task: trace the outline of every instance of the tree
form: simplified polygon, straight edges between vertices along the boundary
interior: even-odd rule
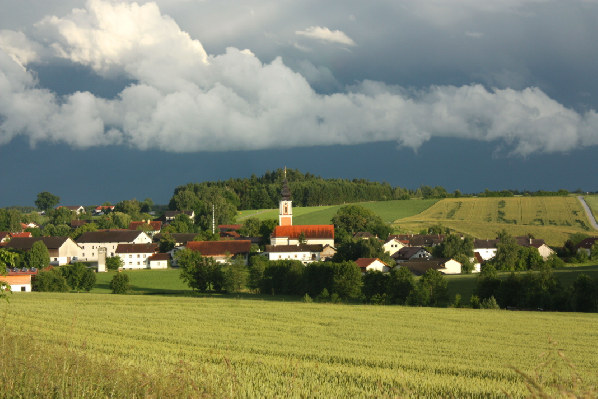
[[[230,293],[239,292],[246,288],[248,279],[249,272],[247,267],[245,264],[243,259],[239,257],[237,259],[230,261],[222,268],[223,278],[223,289]]]
[[[48,212],[47,213],[50,219],[50,223],[55,225],[64,224],[70,224],[74,217],[74,212],[69,209],[65,207],[58,207],[60,208],[53,209]]]
[[[388,275],[376,270],[374,271],[367,271],[363,277],[362,291],[367,301],[371,301],[375,297],[380,297],[386,294],[387,287],[388,283]]]
[[[141,212],[147,213],[151,212],[154,205],[154,203],[152,199],[148,197],[141,203]]]
[[[353,262],[332,263],[333,275],[333,288],[332,292],[336,294],[343,299],[356,298],[360,295],[362,283],[361,272],[358,266]]]
[[[413,275],[409,269],[405,267],[395,267],[389,272],[386,290],[387,295],[391,303],[400,304],[405,304],[409,295],[415,288],[415,280]]]
[[[347,241],[352,238],[355,233],[360,232],[368,232],[376,236],[384,239],[389,235],[392,230],[389,225],[384,222],[380,217],[370,210],[358,205],[347,205],[340,208],[332,219],[335,229],[335,235],[338,241],[342,242]]]
[[[384,250],[382,242],[374,237],[369,239],[351,239],[341,244],[338,248],[336,253],[333,258],[334,262],[354,261],[360,258],[378,258],[389,265],[395,263],[388,253]]]
[[[269,262],[267,258],[261,255],[255,255],[250,257],[249,263],[249,267],[248,288],[255,291],[259,291],[265,270]]]
[[[239,232],[241,236],[246,237],[259,237],[261,223],[259,219],[254,217],[250,217],[245,220]]]
[[[21,231],[21,227],[20,222],[22,217],[19,211],[14,209],[0,209],[0,231],[5,231],[14,232]]]
[[[598,311],[598,280],[590,278],[587,274],[582,274],[577,277],[573,284],[571,298],[573,310],[583,312],[594,312]]]
[[[470,237],[462,237],[456,234],[449,234],[440,245],[436,246],[433,251],[435,256],[441,258],[449,258],[447,259],[455,258],[459,255],[463,255],[467,257],[473,257],[473,239]]]
[[[55,225],[50,223],[49,223],[44,226],[43,231],[43,235],[46,236],[58,237],[59,236],[68,236],[72,231],[70,227],[68,225],[64,224]]]
[[[204,257],[199,252],[186,249],[176,252],[175,258],[181,269],[180,277],[184,281],[194,290],[205,292],[209,290],[214,291],[220,291],[222,287],[223,281],[222,267],[211,257]]]
[[[162,234],[159,243],[159,250],[161,253],[165,253],[170,251],[174,248],[176,244],[176,240],[173,238],[171,234],[167,232]]]
[[[448,299],[448,295],[447,282],[443,275],[438,270],[430,269],[418,280],[415,291],[414,289],[411,294],[408,302],[416,305],[427,306],[439,306],[445,304]]]
[[[106,260],[106,268],[109,270],[117,270],[122,267],[124,266],[124,262],[120,256],[116,256],[112,257],[107,257]]]
[[[110,288],[113,294],[125,294],[129,291],[130,287],[129,282],[129,277],[127,274],[119,272],[114,275],[110,283]]]
[[[34,267],[41,270],[49,266],[49,262],[50,260],[49,256],[49,252],[42,240],[34,242],[30,250],[25,253],[24,260],[25,264],[29,267]]]
[[[592,245],[590,253],[590,258],[593,260],[597,260],[598,258],[598,242],[596,242]]]
[[[92,232],[97,231],[98,227],[97,224],[93,223],[87,223],[82,225],[70,233],[69,236],[74,240],[78,239],[83,233],[88,232]]]
[[[32,288],[34,291],[49,292],[67,292],[69,288],[65,278],[56,268],[51,270],[39,272],[37,275],[33,276],[32,283]]]
[[[19,255],[4,248],[0,248],[0,275],[4,274],[7,269],[18,266]]]
[[[511,271],[516,270],[518,264],[519,246],[511,235],[504,230],[498,234],[499,241],[497,244],[497,251],[495,257],[488,262],[495,266],[496,270],[502,270]]]
[[[35,201],[35,205],[41,210],[46,212],[54,208],[60,201],[60,197],[54,195],[49,192],[41,192],[37,194],[37,198]]]
[[[71,265],[64,266],[59,269],[66,281],[70,288],[78,292],[82,290],[89,292],[93,287],[95,283],[96,279],[95,273],[91,269],[87,268],[83,263],[78,262]]]

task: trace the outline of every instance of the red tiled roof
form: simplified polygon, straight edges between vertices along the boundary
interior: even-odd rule
[[[115,253],[155,253],[158,249],[158,244],[152,243],[148,243],[146,244],[118,244]]]
[[[157,253],[147,258],[151,261],[170,260],[171,260],[171,256],[170,253]]]
[[[95,208],[96,211],[101,211],[107,209],[114,210],[115,206],[108,206],[100,205]]]
[[[31,238],[32,236],[33,235],[29,232],[24,232],[20,233],[12,233],[10,234],[12,238]]]
[[[8,275],[6,276],[0,275],[0,281],[4,281],[10,285],[14,285],[31,284],[31,274],[25,274],[21,275]]]
[[[151,221],[147,222],[143,221],[131,221],[129,225],[129,230],[136,230],[141,226],[150,226],[153,231],[159,231],[161,230],[162,222],[160,221]]]
[[[242,225],[240,224],[224,224],[222,225],[218,225],[219,230],[222,231],[229,231],[231,230],[236,231],[240,229],[241,229]]]
[[[267,252],[275,253],[286,252],[322,252],[325,247],[321,244],[303,244],[301,245],[275,245],[277,246],[269,245],[265,246]]]
[[[251,241],[249,240],[231,240],[227,241],[188,241],[186,247],[191,250],[200,252],[204,256],[214,256],[235,255],[241,253],[250,253]]]
[[[334,225],[294,225],[292,226],[276,226],[272,234],[272,238],[282,237],[286,237],[294,239],[298,239],[302,232],[306,239],[334,239]]]
[[[359,267],[363,269],[367,268],[370,265],[376,261],[378,261],[382,263],[387,266],[388,266],[386,263],[377,258],[360,258],[355,261],[355,262],[357,265]]]

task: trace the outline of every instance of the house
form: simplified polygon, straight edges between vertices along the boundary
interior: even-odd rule
[[[594,244],[598,241],[598,237],[591,237],[583,240],[577,245],[577,252],[583,251],[585,251],[589,258],[591,255],[591,250]]]
[[[358,232],[353,235],[354,240],[355,239],[367,239],[376,238],[378,237],[369,232]]]
[[[524,247],[532,247],[536,248],[542,257],[545,261],[552,255],[556,252],[550,248],[550,247],[546,245],[543,239],[535,239],[528,237],[515,237],[517,244]]]
[[[336,253],[337,252],[335,248],[334,247],[327,244],[323,246],[323,249],[320,255],[321,260],[324,261],[331,259]]]
[[[30,250],[35,242],[42,241],[47,248],[49,253],[50,261],[50,265],[63,265],[71,263],[71,261],[78,259],[80,252],[80,248],[70,237],[15,237],[5,244],[5,247],[14,249],[20,251],[25,252]]]
[[[175,241],[175,247],[178,247],[185,246],[187,242],[192,241],[194,241],[194,239],[199,234],[195,233],[170,233],[170,235]],[[160,233],[157,234],[153,236],[153,241],[158,243],[161,239],[163,235]]]
[[[32,292],[32,276],[37,274],[37,271],[26,270],[28,271],[19,271],[15,272],[11,271],[4,275],[0,275],[0,281],[6,282],[10,288],[12,292]]]
[[[78,215],[84,213],[85,213],[85,208],[82,206],[66,206],[62,205],[57,207],[56,208],[56,209],[65,208],[69,209],[70,211],[74,212]]]
[[[251,247],[251,241],[247,240],[227,240],[225,241],[191,241],[186,243],[186,248],[191,250],[200,252],[202,256],[213,257],[218,263],[226,263],[231,257],[233,258],[242,257],[246,265]]]
[[[483,261],[491,260],[496,255],[497,247],[499,240],[495,239],[490,240],[474,239],[474,247],[473,251],[479,254]]]
[[[187,215],[190,219],[194,220],[195,219],[195,215],[194,211],[190,210],[186,210],[184,211],[165,211],[164,213],[159,220],[166,223],[173,221],[178,215],[183,214]]]
[[[405,267],[409,269],[412,273],[418,275],[422,275],[430,269],[434,269],[439,271],[443,274],[461,274],[461,263],[453,259],[414,259],[401,263],[399,267]]]
[[[445,239],[447,235],[441,234],[400,234],[398,235],[391,235],[387,238],[395,238],[401,242],[405,243],[409,246],[420,247],[433,247],[441,244]]]
[[[322,253],[325,247],[321,244],[297,244],[295,245],[266,245],[266,252],[270,261],[281,260],[298,260],[305,264],[322,260]]]
[[[405,262],[409,260],[423,259],[427,259],[431,258],[431,254],[423,247],[403,247],[393,254],[392,257],[397,263]]]
[[[10,232],[6,232],[2,231],[1,233],[0,231],[0,243],[6,242],[10,240],[11,237]]]
[[[300,243],[300,239],[303,239],[305,244],[316,244],[334,246],[334,225],[286,225],[284,226],[276,226],[271,236],[271,245],[296,245]]]
[[[106,257],[112,257],[116,255],[116,249],[119,244],[144,244],[151,243],[152,239],[144,232],[139,230],[101,230],[103,231],[87,232],[83,233],[77,240],[77,243],[81,249],[80,256],[80,260],[90,262],[98,262],[98,248],[106,248]]]
[[[393,255],[402,248],[406,245],[396,238],[389,238],[383,245],[383,249],[392,256]]]
[[[160,232],[162,227],[162,221],[157,221],[143,220],[141,221],[134,221],[130,222],[129,226],[129,230],[143,230],[151,237]]]
[[[158,252],[158,244],[152,243],[143,243],[139,244],[118,244],[118,245],[115,251],[116,255],[120,257],[123,263],[122,269],[144,269],[149,267],[148,258]]]
[[[156,253],[148,257],[148,265],[150,269],[164,269],[168,268],[168,266],[171,260],[171,256],[170,253]]]
[[[242,225],[240,224],[225,224],[221,225],[218,225],[218,228],[221,233],[224,232],[234,231],[238,232],[242,227]]]
[[[22,230],[26,230],[28,228],[39,228],[41,227],[37,224],[33,222],[28,222],[30,223],[20,223]]]
[[[115,208],[115,206],[111,205],[100,205],[95,208],[93,212],[95,216],[96,215],[101,215],[105,214],[109,212],[113,212]]]
[[[369,271],[379,271],[384,273],[389,272],[391,268],[384,262],[377,258],[358,258],[355,262],[364,274]]]
[[[11,239],[16,238],[30,238],[32,237],[32,233],[30,232],[21,232],[19,233],[10,233],[10,235]]]

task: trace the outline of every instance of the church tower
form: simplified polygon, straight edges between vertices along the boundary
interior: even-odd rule
[[[286,176],[286,168],[285,166],[284,175],[283,187],[281,191],[281,199],[279,205],[279,226],[292,226],[292,206],[291,193],[288,184]]]

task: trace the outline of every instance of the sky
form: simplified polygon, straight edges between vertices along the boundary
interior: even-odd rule
[[[464,192],[509,189],[598,191],[598,80],[595,76],[598,59],[598,0],[506,0],[494,2],[471,0],[375,0],[368,2],[349,0],[212,1],[168,0],[141,1],[79,0],[0,0],[0,206],[32,205],[38,192],[49,191],[61,197],[63,205],[88,205],[138,198],[166,204],[178,184],[256,175],[285,166],[329,178],[364,178],[410,188],[431,184]]]

